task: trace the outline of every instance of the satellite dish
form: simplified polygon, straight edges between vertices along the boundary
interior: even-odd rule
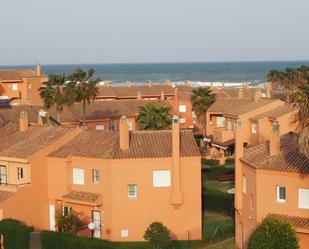
[[[94,230],[95,228],[95,223],[92,222],[88,224],[88,227],[90,230]]]

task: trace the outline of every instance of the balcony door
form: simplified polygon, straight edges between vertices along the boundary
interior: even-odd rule
[[[101,216],[100,211],[93,211],[93,222],[95,225],[94,233],[93,234],[94,238],[101,238]]]
[[[7,170],[6,166],[2,166],[1,164],[0,169],[0,185],[7,185]]]

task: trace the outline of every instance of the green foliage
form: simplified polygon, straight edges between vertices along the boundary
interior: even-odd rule
[[[209,107],[214,103],[216,99],[216,95],[212,93],[211,89],[208,87],[200,87],[196,89],[193,89],[193,93],[190,98],[192,105],[192,110],[194,111],[197,118],[200,124],[204,127],[206,126],[206,113]]]
[[[226,193],[223,192],[215,189],[210,189],[206,188],[203,193],[203,209],[219,212],[221,212],[229,215],[233,215],[234,211],[234,195]]]
[[[56,213],[56,220],[58,228],[60,232],[69,232],[75,234],[79,231],[84,227],[84,223],[83,222],[80,218],[80,214],[73,210],[69,210],[71,211],[66,215],[65,216],[60,208]]]
[[[202,164],[210,166],[218,166],[219,164],[219,160],[213,159],[208,159],[202,158]]]
[[[261,225],[257,227],[257,228],[251,236],[249,242],[248,249],[266,249],[264,248],[271,249],[297,249],[299,248],[297,236],[295,231],[289,223],[277,218],[272,217],[268,217],[263,221]]]
[[[0,234],[3,234],[4,238],[4,248],[7,249],[28,249],[29,247],[29,235],[33,230],[33,228],[27,226],[16,220],[10,219],[5,219],[0,222]]]
[[[152,102],[144,106],[140,107],[139,112],[137,119],[137,124],[140,130],[165,130],[170,128],[172,122],[172,118],[170,113],[171,107],[163,106],[159,103],[155,102]]]
[[[158,222],[153,222],[146,230],[144,235],[144,239],[148,241],[154,249],[167,249],[171,248],[172,242],[169,231],[162,223]]]

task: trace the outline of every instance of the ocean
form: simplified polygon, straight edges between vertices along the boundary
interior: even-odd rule
[[[170,79],[173,82],[181,82],[188,80],[194,83],[201,84],[207,82],[223,82],[229,83],[252,82],[265,82],[269,71],[273,69],[283,70],[288,67],[298,67],[302,65],[309,65],[309,61],[293,61],[277,62],[208,62],[186,63],[148,63],[116,64],[84,64],[50,65],[42,65],[42,69],[45,74],[68,74],[78,67],[85,69],[92,68],[95,70],[95,76],[103,80],[108,80],[111,84],[116,83],[122,83],[128,81],[136,83],[141,83],[148,80],[159,83]],[[0,66],[0,69],[11,68],[25,68],[34,67],[33,65],[29,66]]]

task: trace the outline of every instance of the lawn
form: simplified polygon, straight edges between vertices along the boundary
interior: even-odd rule
[[[223,192],[227,192],[230,189],[234,187],[234,182],[232,181],[221,182],[216,180],[209,180],[205,179],[204,185],[206,189],[215,189],[219,190]]]
[[[234,238],[230,238],[230,239],[225,240],[221,242],[208,246],[207,246],[202,249],[236,249],[235,242]]]

